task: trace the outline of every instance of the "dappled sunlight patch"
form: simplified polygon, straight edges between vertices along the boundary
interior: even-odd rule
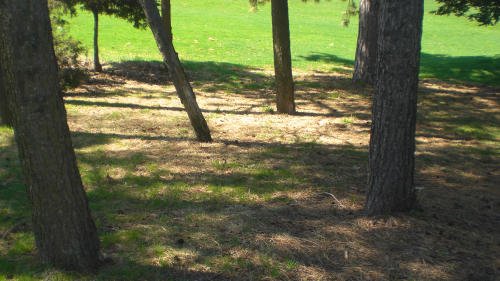
[[[410,278],[421,278],[427,280],[449,280],[454,279],[449,272],[454,270],[454,265],[449,263],[441,264],[429,264],[423,259],[419,261],[414,261],[400,264],[401,269],[405,270],[408,274],[407,276]]]
[[[198,253],[190,249],[181,249],[169,247],[161,246],[157,245],[148,250],[147,255],[150,256],[148,263],[155,265],[153,266],[163,267],[167,266],[168,267],[181,267],[185,266],[189,267],[190,265],[194,264],[199,255]]]
[[[477,268],[486,275],[495,268],[491,258],[498,250],[496,237],[498,200],[498,135],[495,129],[498,90],[494,88],[459,85],[426,80],[421,84],[416,159],[416,184],[421,207],[411,213],[379,218],[368,218],[364,216],[369,141],[371,88],[353,84],[347,76],[328,73],[296,73],[298,115],[290,116],[275,114],[271,72],[255,69],[243,80],[229,71],[223,78],[208,72],[199,73],[201,64],[192,67],[192,77],[202,79],[196,83],[197,99],[212,131],[213,143],[198,143],[172,85],[161,82],[167,78],[143,68],[146,76],[136,76],[123,65],[122,71],[107,69],[104,74],[94,74],[91,83],[65,95],[69,121],[79,166],[102,243],[104,254],[114,261],[99,272],[98,280],[242,280],[384,280],[397,279],[424,280],[462,280]],[[29,221],[29,209],[16,152],[12,130],[1,127],[0,132],[0,204],[0,231],[5,232],[22,220]],[[12,260],[29,263],[35,267],[32,236],[27,224],[8,235],[0,244],[2,253],[13,251],[8,257],[0,256],[0,270],[9,266],[17,279],[24,276],[11,266]],[[43,270],[33,269],[39,276]],[[223,66],[213,64],[208,69]]]

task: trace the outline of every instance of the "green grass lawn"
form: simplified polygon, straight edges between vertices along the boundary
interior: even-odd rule
[[[272,47],[270,5],[263,6],[255,13],[251,12],[247,1],[221,0],[208,0],[204,1],[190,0],[173,0],[173,29],[177,49],[183,61],[200,62],[224,62],[247,67],[272,68]],[[429,13],[437,7],[434,1],[426,0],[426,10],[424,24],[422,67],[422,77],[461,82],[472,82],[500,86],[500,27],[481,27],[465,19],[452,16],[436,16]],[[290,11],[293,63],[296,71],[319,71],[349,70],[353,63],[358,25],[357,19],[353,18],[350,27],[342,27],[340,23],[346,3],[339,0],[316,3],[304,3],[299,0],[291,0]],[[129,22],[111,17],[102,17],[100,32],[101,56],[104,61],[160,60],[159,54],[150,31],[134,29]],[[93,19],[89,13],[79,11],[79,15],[70,20],[71,34],[87,46],[91,55]]]

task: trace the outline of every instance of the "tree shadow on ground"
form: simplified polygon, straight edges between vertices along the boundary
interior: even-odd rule
[[[214,92],[223,91],[236,94],[245,94],[249,95],[259,93],[263,89],[271,90],[272,84],[272,80],[261,73],[261,69],[236,64],[208,61],[204,62],[186,61],[182,61],[193,87],[209,93]],[[112,75],[134,80],[143,83],[153,83],[159,85],[171,84],[167,69],[161,61],[126,61],[124,62],[112,62],[105,72]]]
[[[422,53],[420,75],[423,78],[434,78],[445,81],[458,82],[468,84],[472,83],[479,84],[484,84],[494,86],[500,86],[500,56],[487,57],[485,56],[462,56],[456,57],[439,54],[434,54]],[[353,60],[342,58],[332,54],[322,53],[313,53],[307,56],[302,56],[301,59],[312,61],[319,61],[334,65],[338,65],[342,67],[334,66],[331,70],[350,73],[354,64]],[[349,72],[346,67],[351,69]]]
[[[103,252],[115,262],[101,270],[96,280],[120,279],[125,280],[164,280],[169,277],[175,280],[251,280],[267,278],[298,280],[328,280],[331,276],[348,279],[357,276],[363,280],[433,279],[465,280],[494,280],[495,230],[498,226],[495,210],[500,206],[500,200],[492,191],[495,187],[493,182],[484,177],[488,170],[485,165],[494,169],[494,156],[477,157],[475,152],[465,152],[459,147],[443,147],[429,150],[417,157],[420,169],[416,184],[425,188],[419,193],[423,210],[390,218],[366,219],[357,202],[363,201],[366,174],[367,148],[362,146],[324,145],[313,143],[284,144],[280,143],[226,141],[203,149],[214,161],[211,166],[192,171],[192,167],[204,162],[197,151],[179,152],[185,167],[147,151],[127,151],[116,153],[102,151],[78,153],[78,159],[83,169],[91,205],[103,243]],[[34,260],[32,249],[22,252],[10,251],[0,256],[1,273],[11,277],[25,274],[26,268],[14,266],[19,261],[30,265],[34,273],[45,270]],[[79,133],[73,135],[76,147],[85,147],[93,138],[98,143],[135,138],[151,140],[148,136],[107,135]],[[324,191],[334,193],[345,206],[340,206],[328,196],[320,195]],[[426,170],[430,164],[448,169],[441,174]],[[450,154],[470,162],[465,174],[463,161],[450,161]],[[168,138],[152,140],[168,143],[180,141]],[[25,228],[12,236],[27,235]],[[217,271],[205,271],[206,266]]]
[[[210,103],[211,108],[203,107],[201,111],[209,113],[263,115],[273,112],[275,95],[272,90],[273,78],[261,70],[228,63],[202,62],[189,62],[185,63],[196,91],[206,97],[211,97],[222,99],[222,104]],[[346,112],[358,112],[366,117],[368,116],[359,108],[347,102],[343,105],[343,110],[329,106],[327,100],[334,98],[354,99],[370,95],[370,88],[352,83],[349,77],[322,73],[315,73],[311,75],[296,77],[296,102],[299,116],[336,117],[344,116]],[[118,63],[113,63],[105,69],[105,73],[92,77],[90,86],[85,85],[81,90],[66,94],[70,97],[81,97],[88,98],[136,96],[140,94],[142,99],[152,97],[162,91],[135,87],[122,87],[117,91],[107,80],[116,80],[123,84],[126,79],[152,85],[163,85],[170,83],[166,70],[160,62],[152,61],[129,61]],[[69,99],[66,104],[91,106],[93,105],[113,107],[176,111],[183,111],[183,107],[175,107],[155,106],[125,103]],[[254,103],[242,105],[241,110],[225,109],[227,105],[226,97],[238,100],[238,95],[253,99]],[[316,112],[303,108],[312,103],[323,111]],[[176,91],[168,91],[166,96],[174,96]],[[105,84],[98,84],[103,80]]]
[[[418,107],[418,113],[420,136],[427,137],[435,137],[450,140],[455,140],[459,139],[464,140],[499,141],[500,133],[498,126],[499,122],[499,99],[500,93],[494,89],[488,88],[479,89],[477,88],[466,88],[449,85],[445,85],[436,87],[425,83],[420,90],[420,99]]]
[[[498,134],[495,127],[498,122],[498,93],[488,88],[469,88],[441,83],[435,84],[426,82],[421,85],[417,139],[417,184],[421,209],[390,217],[366,218],[362,210],[366,188],[368,149],[366,143],[334,144],[301,141],[304,132],[291,130],[283,133],[294,135],[295,142],[264,139],[240,139],[230,136],[217,138],[213,144],[199,144],[189,137],[165,134],[148,128],[148,120],[154,116],[156,107],[145,108],[117,100],[117,109],[149,110],[142,117],[132,116],[145,129],[139,132],[122,125],[131,121],[132,113],[107,125],[117,129],[112,131],[86,108],[82,111],[96,123],[93,128],[77,127],[72,133],[77,156],[105,253],[113,262],[102,269],[93,279],[106,280],[302,280],[494,280],[498,270],[495,263],[499,245],[498,240],[500,197],[498,190]],[[17,161],[5,163],[4,156],[14,159],[16,154],[11,132],[1,131],[0,179],[7,184],[0,186],[1,228],[4,232],[22,220],[29,221],[29,208]],[[304,100],[317,101],[344,116],[362,111],[359,124],[343,127],[333,126],[325,128],[342,135],[357,130],[366,134],[369,127],[368,102],[356,103],[355,98],[369,99],[360,91],[337,103],[338,95],[353,90],[345,80],[318,75],[316,80],[310,79],[307,93],[300,93]],[[34,256],[32,236],[28,226],[11,231],[0,243],[0,274],[16,278],[46,278],[47,268],[39,265]],[[74,101],[75,105],[98,108],[113,107],[108,101]],[[332,89],[344,84],[340,92],[324,93],[316,89]],[[174,127],[177,121],[165,120],[163,127]],[[334,194],[340,203],[324,192]]]

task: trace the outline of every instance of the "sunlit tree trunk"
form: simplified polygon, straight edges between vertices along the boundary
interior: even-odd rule
[[[94,35],[93,39],[94,55],[94,70],[98,72],[102,72],[102,66],[100,62],[99,53],[99,44],[98,40],[99,34],[99,12],[97,8],[93,6],[92,10],[94,21]]]
[[[165,29],[166,29],[167,34],[167,38],[172,42],[173,38],[172,31],[172,27],[171,8],[171,1],[169,0],[161,0],[161,14]]]
[[[178,57],[171,40],[169,38],[169,33],[165,28],[164,23],[161,18],[158,9],[154,0],[139,0],[141,5],[143,8],[147,18],[148,23],[153,33],[164,62],[166,64],[178,95],[187,112],[193,128],[199,141],[205,142],[209,142],[212,140],[209,128],[196,100],[196,98],[185,72]]]
[[[378,32],[378,24],[380,0],[361,0],[359,15],[359,28],[354,70],[353,79],[354,83],[360,81],[370,84],[374,84],[376,77],[377,66]]]
[[[276,86],[277,104],[277,109],[278,113],[295,114],[295,109],[294,84],[292,72],[292,67],[290,43],[289,18],[288,11],[288,0],[271,0],[273,39],[274,62]]]
[[[83,271],[94,271],[99,265],[99,241],[94,223],[89,210],[86,196],[77,166],[62,98],[59,92],[57,67],[47,6],[47,0],[16,0],[14,1],[0,1],[0,74],[3,78],[7,100],[12,113],[15,135],[26,184],[28,188],[32,206],[33,229],[38,253],[43,262],[65,269]]]
[[[415,139],[418,81],[420,58],[423,11],[423,0],[382,0],[380,10],[378,41],[379,46],[376,91],[374,95],[369,160],[369,188],[366,205],[367,212],[371,215],[386,214],[401,211],[408,211],[415,205],[416,197],[414,185],[415,155]]]

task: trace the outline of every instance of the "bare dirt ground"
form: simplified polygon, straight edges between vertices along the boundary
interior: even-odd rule
[[[420,208],[410,213],[388,217],[368,218],[363,214],[364,194],[366,189],[371,91],[366,87],[352,85],[348,76],[329,73],[305,73],[297,76],[297,116],[286,116],[273,113],[272,80],[263,71],[231,69],[234,73],[223,77],[207,68],[190,72],[199,103],[212,131],[214,142],[206,145],[196,142],[181,104],[159,66],[147,64],[122,64],[108,67],[103,74],[93,74],[89,83],[67,94],[65,99],[79,162],[103,243],[103,252],[113,261],[101,270],[96,279],[107,280],[459,280],[479,281],[497,280],[500,269],[500,185],[498,123],[500,90],[495,88],[457,85],[425,79],[420,86],[416,183],[419,193]]]

